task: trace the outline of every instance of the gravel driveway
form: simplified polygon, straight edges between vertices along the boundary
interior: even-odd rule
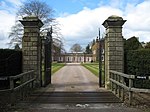
[[[65,64],[67,65],[61,69],[52,76],[52,84],[54,85],[55,89],[55,91],[72,91],[70,92],[75,91],[103,91],[103,89],[99,89],[98,79],[99,81],[98,77],[97,77],[85,68],[78,63],[67,63],[69,64]]]
[[[51,89],[51,85],[50,87],[47,87],[47,91],[40,96],[39,95],[38,99],[43,98],[45,99],[43,101],[49,100],[48,98],[49,92],[54,90],[56,92],[85,92],[91,92],[89,91],[95,92],[100,91],[105,93],[106,90],[103,88],[99,88],[98,83],[98,78],[85,68],[79,64],[77,63],[73,63],[75,64],[68,64],[57,72],[52,76],[52,84],[54,88]],[[21,103],[16,107],[15,112],[144,112],[141,110],[133,108],[129,108],[125,106],[121,103],[101,103],[77,104],[60,104],[42,103],[36,102],[32,103],[31,102],[27,103]],[[45,94],[46,96],[43,95]]]

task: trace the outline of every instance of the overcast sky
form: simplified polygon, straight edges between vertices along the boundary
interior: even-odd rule
[[[64,39],[63,39],[66,50],[68,51],[73,44],[78,43],[82,45],[84,47],[95,38],[98,34],[98,29],[100,26],[101,30],[101,34],[103,34],[105,30],[101,23],[103,23],[105,19],[112,15],[117,15],[122,17],[126,20],[127,20],[123,27],[123,34],[124,38],[129,38],[133,36],[137,36],[142,43],[142,41],[146,42],[150,41],[150,0],[41,0],[46,2],[49,6],[55,10],[55,15],[54,13],[55,18],[59,21],[61,29],[61,33],[62,33]],[[9,43],[8,34],[10,31],[12,25],[14,25],[15,18],[15,14],[18,8],[22,3],[22,2],[26,0],[0,0],[0,48],[4,48],[8,47],[6,44],[8,41]]]

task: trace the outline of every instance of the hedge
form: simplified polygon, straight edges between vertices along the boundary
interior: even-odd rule
[[[134,50],[126,51],[125,54],[125,73],[130,74],[132,74],[138,76],[146,76],[146,77],[150,76],[150,49],[143,49],[139,50]],[[148,80],[144,80],[144,79],[142,80],[136,79],[134,83],[135,88],[136,87],[143,88],[150,88],[150,81]]]
[[[2,87],[6,87],[6,89],[9,84],[8,79],[9,81],[8,76],[13,76],[21,73],[22,71],[22,53],[23,52],[14,50],[8,49],[0,49],[0,88]]]

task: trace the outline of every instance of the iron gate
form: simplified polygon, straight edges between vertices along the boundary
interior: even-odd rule
[[[105,67],[104,69],[105,65],[104,66],[105,62],[105,57],[104,59],[105,55],[105,39],[100,37],[100,28],[99,31],[99,45],[98,43],[99,47],[98,46],[99,49],[98,54],[99,52],[98,56],[99,54],[99,87],[104,87],[105,83]]]
[[[52,54],[52,27],[50,32],[47,32],[47,35],[45,39],[44,40],[44,65],[43,70],[44,68],[43,72],[44,70],[43,76],[44,74],[43,79],[43,85],[46,86],[51,83],[51,70],[52,58],[51,54],[52,56],[51,52]]]

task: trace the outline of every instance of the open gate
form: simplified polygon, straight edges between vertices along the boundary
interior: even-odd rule
[[[105,47],[104,42],[105,44],[105,39],[100,37],[100,28],[99,30],[99,45],[98,43],[99,47],[98,46],[99,50],[99,53],[98,51],[99,54],[98,53],[99,56],[99,87],[104,87],[105,83],[105,67],[104,69],[105,65],[104,66],[105,62],[105,58],[104,60],[105,54]]]
[[[43,69],[42,72],[43,70],[42,75],[42,85],[45,86],[46,86],[51,83],[51,70],[52,56],[51,57],[52,53],[51,55],[52,51],[52,29],[51,27],[51,31],[47,32],[47,35],[45,39],[44,38],[44,42],[43,45],[44,43],[43,48],[44,46],[43,50],[44,58],[43,62],[44,62],[42,69]]]

